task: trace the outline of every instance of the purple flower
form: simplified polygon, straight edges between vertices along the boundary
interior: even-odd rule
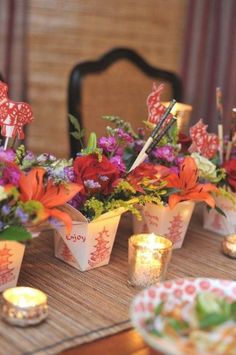
[[[64,173],[67,179],[72,182],[75,182],[75,175],[73,167],[65,167],[64,169]]]
[[[15,158],[15,152],[11,149],[4,150],[4,148],[2,147],[0,147],[0,161],[4,161],[13,162]]]
[[[102,176],[104,175],[100,176],[100,180],[103,181],[107,181],[109,178],[106,176]]]
[[[35,160],[35,156],[32,152],[28,151],[23,160],[24,162],[24,160],[29,161],[34,161]]]
[[[144,141],[140,139],[136,140],[135,139],[134,146],[134,150],[137,155],[142,149],[144,145]]]
[[[97,182],[91,179],[87,179],[89,180],[85,180],[84,183],[85,187],[89,189],[100,189],[101,187],[101,185]]]
[[[108,137],[101,137],[98,142],[98,147],[103,149],[106,152],[110,152],[114,151],[115,148],[117,143],[116,144],[116,139],[112,136]]]
[[[175,163],[178,167],[179,166],[183,163],[184,159],[184,157],[182,156],[178,156],[180,157],[176,157],[175,159]]]
[[[48,221],[55,229],[59,229],[61,225],[61,224],[56,218],[50,217],[48,220]]]
[[[165,146],[156,148],[153,152],[153,154],[155,158],[164,160],[168,162],[173,162],[175,160],[174,147],[166,145]]]
[[[124,150],[122,147],[118,147],[115,153],[117,154],[115,155],[122,156],[123,156]]]
[[[2,166],[0,166],[0,185],[4,186],[7,184],[11,184],[15,186],[18,186],[19,184],[20,176],[20,172],[17,167],[9,165],[7,163]]]
[[[9,205],[4,205],[1,210],[2,214],[5,216],[9,214],[11,209]]]
[[[127,143],[132,143],[133,141],[133,137],[129,134],[125,132],[124,131],[122,128],[118,128],[117,133],[118,137],[123,140]]]
[[[37,158],[38,163],[44,163],[48,161],[53,162],[57,160],[57,158],[53,155],[49,153],[44,153],[40,155]]]
[[[85,195],[80,195],[82,194],[78,193],[73,197],[73,199],[68,202],[71,206],[79,210],[83,205],[85,202],[87,198]]]
[[[123,173],[126,171],[126,168],[124,163],[121,157],[117,155],[113,156],[110,160],[110,162],[114,164],[122,174]]]
[[[23,224],[27,222],[29,218],[28,214],[23,211],[20,207],[17,207],[17,208],[15,212],[15,216],[18,217]]]

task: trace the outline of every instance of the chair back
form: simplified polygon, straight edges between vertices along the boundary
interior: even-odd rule
[[[146,98],[151,91],[153,82],[165,84],[165,90],[162,97],[163,101],[167,101],[174,97],[177,101],[181,101],[182,95],[182,87],[181,82],[177,75],[171,72],[154,67],[146,62],[141,56],[132,49],[124,48],[115,48],[110,51],[97,60],[83,62],[76,65],[70,73],[68,88],[68,112],[76,117],[82,128],[85,128],[85,142],[92,131],[96,132],[98,136],[105,134],[106,127],[109,123],[101,117],[109,115],[118,116],[131,123],[132,127],[136,129],[143,126],[143,120],[147,120],[147,115]],[[78,151],[81,147],[77,140],[70,135],[70,144],[71,156],[75,156]],[[69,122],[69,133],[73,131],[73,126]]]

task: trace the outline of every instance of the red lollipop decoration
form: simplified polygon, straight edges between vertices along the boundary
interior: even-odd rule
[[[219,145],[219,140],[217,135],[212,133],[210,135],[207,131],[207,127],[209,126],[203,124],[202,119],[201,119],[191,128],[190,129],[190,135],[192,139],[192,144],[189,148],[189,152],[191,153],[193,152],[197,152],[204,157],[208,158],[209,159],[213,158],[214,156],[217,152]]]
[[[153,87],[153,89],[151,93],[148,97],[147,99],[148,113],[149,114],[148,119],[149,122],[155,124],[159,123],[163,115],[166,110],[166,107],[161,103],[160,98],[162,92],[164,88],[164,84],[160,84],[158,87],[154,82]],[[173,118],[173,114],[170,114],[165,122],[165,124],[169,122],[169,120]]]
[[[4,83],[0,81],[0,124],[2,128],[1,133],[6,139],[4,146],[6,150],[9,138],[13,138],[17,136],[19,140],[24,138],[23,126],[28,123],[32,122],[33,118],[33,113],[30,105],[26,103],[22,102],[16,102],[9,100],[7,95],[8,91],[8,86]]]

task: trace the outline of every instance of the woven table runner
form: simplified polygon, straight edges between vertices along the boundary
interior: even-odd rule
[[[0,320],[0,355],[7,355],[56,354],[66,349],[116,333],[131,327],[129,319],[129,306],[134,295],[140,292],[127,285],[127,245],[128,237],[132,234],[130,217],[126,215],[122,218],[109,265],[88,271],[82,273],[54,257],[52,231],[48,232],[33,240],[26,249],[18,285],[34,287],[42,290],[48,295],[49,311],[49,316],[45,322],[37,326],[25,328],[12,327]],[[200,228],[200,222],[197,218],[193,218],[182,248],[174,251],[168,271],[168,278],[195,276],[226,278],[234,279],[236,274],[236,264],[221,254],[220,249],[220,237]]]

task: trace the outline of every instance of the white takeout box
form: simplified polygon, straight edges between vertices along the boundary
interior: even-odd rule
[[[134,234],[147,233],[152,233],[163,236],[167,238],[172,241],[173,245],[173,249],[177,249],[181,247],[189,224],[195,204],[194,202],[190,201],[183,201],[185,202],[180,202],[172,209],[168,206],[162,206],[149,203],[141,207],[140,211],[143,219],[139,222],[135,216],[133,218],[133,230]]]
[[[230,234],[236,234],[236,193],[231,195],[235,198],[235,202],[223,196],[218,196],[215,198],[216,206],[220,208],[225,214],[225,217],[214,209],[207,210],[207,208],[204,208],[203,215],[203,227],[206,229],[221,235],[226,236]]]
[[[13,287],[17,285],[18,278],[20,270],[25,249],[25,245],[21,243],[14,241],[0,241],[0,293],[6,289]]]
[[[70,235],[67,235],[65,226],[61,225],[55,232],[54,244],[55,246],[55,256],[70,265],[81,271],[85,271],[91,269],[105,265],[109,263],[110,258],[117,230],[121,215],[126,209],[121,208],[105,213],[96,219],[90,222],[76,209],[69,205],[65,205],[62,211],[69,213],[73,221]]]

